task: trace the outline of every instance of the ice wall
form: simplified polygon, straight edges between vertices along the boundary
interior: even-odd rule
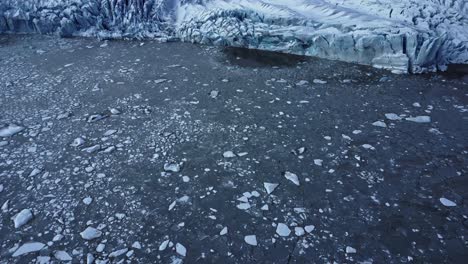
[[[313,56],[371,65],[396,71],[417,73],[427,71],[444,70],[448,63],[468,63],[468,0],[462,0],[1,0],[0,5],[0,32],[45,33],[56,33],[62,36],[95,36],[103,38],[155,38],[163,40],[180,40],[207,44],[235,46],[269,50]]]

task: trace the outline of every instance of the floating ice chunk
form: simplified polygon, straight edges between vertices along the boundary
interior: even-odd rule
[[[54,256],[57,259],[61,261],[71,261],[72,259],[72,257],[65,251],[55,251]]]
[[[228,232],[228,228],[226,227],[224,227],[220,232],[221,237],[222,235],[226,235]]]
[[[72,147],[77,147],[83,145],[85,142],[85,140],[79,137],[77,139],[76,137],[70,145]]]
[[[157,84],[163,83],[167,81],[167,79],[158,79],[154,81],[156,85]]]
[[[269,209],[269,206],[266,204],[262,206],[261,209],[261,210],[266,211],[270,210]]]
[[[168,210],[170,211],[175,207],[176,203],[176,201],[174,201],[169,205]]]
[[[121,111],[115,108],[112,108],[110,109],[109,110],[112,115],[117,115],[121,114]]]
[[[109,130],[108,130],[102,135],[106,136],[110,136],[117,132],[117,130],[111,129]]]
[[[264,182],[264,188],[266,189],[267,193],[268,194],[270,194],[280,185],[276,183],[272,183]]]
[[[257,240],[255,235],[248,235],[244,237],[244,241],[248,244],[253,246],[257,246]]]
[[[178,243],[176,245],[176,252],[180,255],[185,257],[186,255],[187,250],[186,249],[182,244]]]
[[[166,171],[175,172],[179,172],[180,170],[180,165],[177,163],[171,162],[173,163],[168,163],[164,164],[164,170]]]
[[[346,248],[346,253],[349,254],[353,254],[357,252],[355,248],[348,246]]]
[[[295,84],[297,85],[295,86],[301,86],[309,84],[309,82],[305,80],[301,80]]]
[[[368,144],[363,144],[362,147],[366,149],[368,149],[375,150],[375,149],[372,145]]]
[[[212,90],[210,93],[210,97],[214,99],[219,95],[219,92],[215,90]]]
[[[288,171],[287,170],[284,174],[284,177],[294,183],[295,185],[300,186],[300,183],[297,175]]]
[[[318,166],[322,166],[323,162],[323,160],[319,159],[314,159],[314,164]]]
[[[85,230],[80,233],[81,237],[86,240],[91,240],[100,237],[102,234],[103,233],[99,230],[95,228],[91,227],[87,227]]]
[[[396,121],[397,120],[401,120],[401,117],[394,113],[386,113],[385,116],[388,120]]]
[[[418,116],[414,117],[409,117],[405,119],[408,121],[419,123],[430,123],[431,121],[431,117],[427,116]]]
[[[108,117],[108,115],[97,114],[93,114],[88,117],[87,122],[92,123],[92,122],[96,122],[100,120],[104,119]]]
[[[377,121],[371,124],[374,126],[386,128],[387,126],[385,122],[381,121]]]
[[[185,182],[186,183],[190,181],[190,178],[187,176],[183,176],[182,178],[183,182]]]
[[[7,212],[9,208],[9,200],[6,200],[3,204],[1,208],[2,212]]]
[[[416,102],[412,104],[414,107],[421,107],[421,104],[417,102]]]
[[[19,228],[28,223],[33,217],[32,211],[29,209],[24,209],[18,213],[15,217],[13,221],[14,221],[14,226],[15,228]]]
[[[294,228],[295,232],[295,235],[298,236],[303,236],[305,233],[304,228],[300,227],[296,227]]]
[[[108,257],[111,258],[115,258],[120,256],[128,252],[128,249],[126,248],[122,248],[124,249],[121,249],[111,252]]]
[[[314,78],[313,83],[318,84],[325,84],[328,82],[320,79],[315,79]]]
[[[458,205],[454,202],[446,198],[443,197],[439,199],[442,204],[447,207],[453,207]]]
[[[15,124],[8,124],[8,125],[1,128],[0,129],[0,137],[9,137],[14,135],[24,130],[25,128],[21,126],[19,126]]]
[[[82,202],[87,205],[91,204],[91,203],[93,199],[91,197],[87,197],[83,199]]]
[[[236,154],[240,157],[241,157],[245,156],[249,153],[247,152],[241,152]]]
[[[95,259],[94,256],[90,253],[88,253],[86,259],[86,263],[89,264],[93,264]]]
[[[131,247],[135,249],[141,249],[142,247],[140,242],[136,241],[132,244],[132,246]]]
[[[287,225],[283,223],[278,223],[276,230],[276,233],[281,236],[285,237],[290,235],[291,231]]]
[[[315,226],[313,225],[308,225],[304,227],[304,228],[307,233],[311,233],[315,228]]]
[[[226,158],[232,158],[237,156],[231,151],[226,151],[223,153],[223,157]]]
[[[82,149],[83,152],[92,153],[93,153],[100,150],[101,149],[101,145],[97,144],[98,145],[95,145],[88,147]]]
[[[42,243],[38,242],[28,242],[30,243],[26,243],[21,246],[14,252],[12,256],[15,257],[16,257],[30,253],[39,251],[45,247],[46,245]]]
[[[241,210],[246,210],[250,208],[251,207],[250,203],[241,203],[237,205],[237,208]]]
[[[162,242],[159,247],[159,251],[164,251],[167,247],[170,241],[171,240],[166,240]]]
[[[34,168],[29,175],[29,177],[33,177],[39,174],[42,170],[37,168]]]

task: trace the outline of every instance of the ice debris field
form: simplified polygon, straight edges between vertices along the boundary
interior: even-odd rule
[[[468,64],[468,1],[464,0],[231,0],[36,0],[1,0],[0,5],[0,32],[58,34],[65,37],[76,36],[95,36],[101,38],[147,38],[168,41],[179,40],[207,44],[224,45],[276,51],[331,59],[368,65],[391,70],[398,73],[416,73],[443,70],[450,64]]]

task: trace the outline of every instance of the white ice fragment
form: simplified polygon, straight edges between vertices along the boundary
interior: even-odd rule
[[[33,217],[32,211],[29,209],[24,209],[18,213],[15,217],[13,221],[14,221],[14,226],[15,228],[19,228],[28,223]]]
[[[248,235],[244,237],[244,241],[248,244],[253,246],[257,246],[257,240],[255,235]]]
[[[81,237],[86,240],[91,240],[100,237],[102,234],[103,233],[99,230],[95,228],[91,227],[87,227],[85,230],[80,233]]]
[[[346,253],[349,254],[353,254],[357,252],[355,248],[348,246],[346,248]]]
[[[250,208],[250,206],[251,208],[250,203],[241,203],[237,205],[237,208],[241,210],[246,210]]]
[[[362,147],[366,149],[368,149],[375,150],[375,149],[372,145],[368,144],[363,144]]]
[[[106,136],[110,136],[117,132],[117,130],[111,129],[109,130],[108,130],[102,135]]]
[[[260,193],[256,191],[252,191],[251,194],[253,197],[260,197]]]
[[[39,251],[45,247],[46,245],[42,243],[38,242],[28,242],[30,243],[26,243],[21,246],[14,252],[12,256],[15,257],[16,257],[30,253]]]
[[[180,165],[177,163],[167,163],[165,164],[164,165],[164,170],[166,171],[175,172],[179,172],[180,170]]]
[[[87,147],[82,149],[82,151],[89,153],[92,153],[97,151],[101,149],[101,145],[97,144],[89,147]]]
[[[214,99],[219,95],[219,92],[215,90],[212,90],[210,93],[210,97]]]
[[[371,124],[374,126],[385,128],[387,127],[386,123],[382,121],[377,121]]]
[[[315,228],[315,226],[313,225],[308,225],[304,227],[304,228],[307,233],[311,233]]]
[[[7,212],[9,208],[9,200],[6,200],[3,204],[1,208],[2,212]]]
[[[318,84],[325,84],[328,82],[320,79],[315,79],[314,78],[313,83]]]
[[[91,204],[91,203],[93,199],[91,197],[87,197],[83,199],[82,202],[87,205]]]
[[[409,117],[405,119],[408,121],[419,123],[430,123],[431,121],[431,117],[429,116],[418,116],[414,117]]]
[[[264,188],[266,189],[267,193],[268,194],[270,194],[280,185],[276,183],[272,183],[264,182]]]
[[[168,240],[166,240],[162,242],[159,247],[159,251],[164,251],[167,247],[170,241]]]
[[[416,102],[412,104],[414,107],[421,107],[421,104],[417,102]]]
[[[439,199],[442,204],[447,207],[453,207],[458,205],[454,202],[446,198],[443,197]]]
[[[61,261],[71,261],[72,259],[72,257],[65,251],[55,251],[54,256],[57,259]]]
[[[284,174],[284,177],[294,183],[295,185],[300,186],[300,183],[297,175],[288,171],[287,170]]]
[[[37,175],[43,170],[36,168],[34,168],[29,175],[29,177],[32,177]]]
[[[278,223],[276,230],[276,233],[281,236],[285,237],[290,235],[291,231],[287,225],[283,223]]]
[[[226,235],[228,232],[228,228],[226,227],[224,227],[220,232],[221,237],[222,235]]]
[[[314,159],[314,164],[318,166],[322,166],[323,162],[323,160],[319,159]]]
[[[304,228],[300,227],[296,227],[294,228],[295,232],[295,235],[298,236],[303,236],[305,233]]]
[[[141,249],[142,247],[140,242],[136,241],[132,244],[132,246],[131,247],[135,249]]]
[[[295,84],[297,85],[295,86],[300,86],[307,85],[309,82],[305,80],[301,80]]]
[[[223,153],[223,157],[226,158],[232,158],[237,156],[231,151],[226,151]]]
[[[167,79],[158,79],[154,81],[156,85],[157,84],[163,83],[167,81]]]
[[[401,117],[394,113],[386,113],[385,116],[388,120],[396,121],[397,120],[401,120]]]
[[[185,182],[186,183],[190,181],[190,178],[187,176],[183,176],[182,178],[183,182]]]
[[[108,257],[111,258],[116,258],[128,252],[128,249],[126,248],[122,248],[124,249],[121,249],[111,252]]]
[[[176,245],[176,252],[180,255],[185,257],[186,255],[187,250],[186,249],[182,244],[178,243]]]
[[[16,125],[17,124],[9,124],[1,128],[0,129],[0,137],[9,137],[14,135],[20,132],[25,129],[24,127]]]
[[[270,210],[269,209],[269,208],[268,204],[266,204],[262,206],[261,209],[261,210],[266,211]]]
[[[75,147],[77,147],[83,145],[85,143],[84,139],[83,139],[79,137],[77,138],[75,138],[71,144],[70,145],[70,146]]]
[[[174,201],[169,205],[168,210],[170,211],[175,207],[176,203],[176,201]]]

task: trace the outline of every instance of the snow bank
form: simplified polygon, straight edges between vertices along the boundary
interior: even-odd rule
[[[3,0],[0,4],[0,32],[43,33],[57,33],[62,36],[96,36],[102,38],[148,38],[164,40],[180,40],[206,44],[234,46],[268,50],[312,56],[370,65],[395,71],[419,73],[429,71],[444,70],[449,63],[468,63],[468,1],[464,0],[85,0]]]

